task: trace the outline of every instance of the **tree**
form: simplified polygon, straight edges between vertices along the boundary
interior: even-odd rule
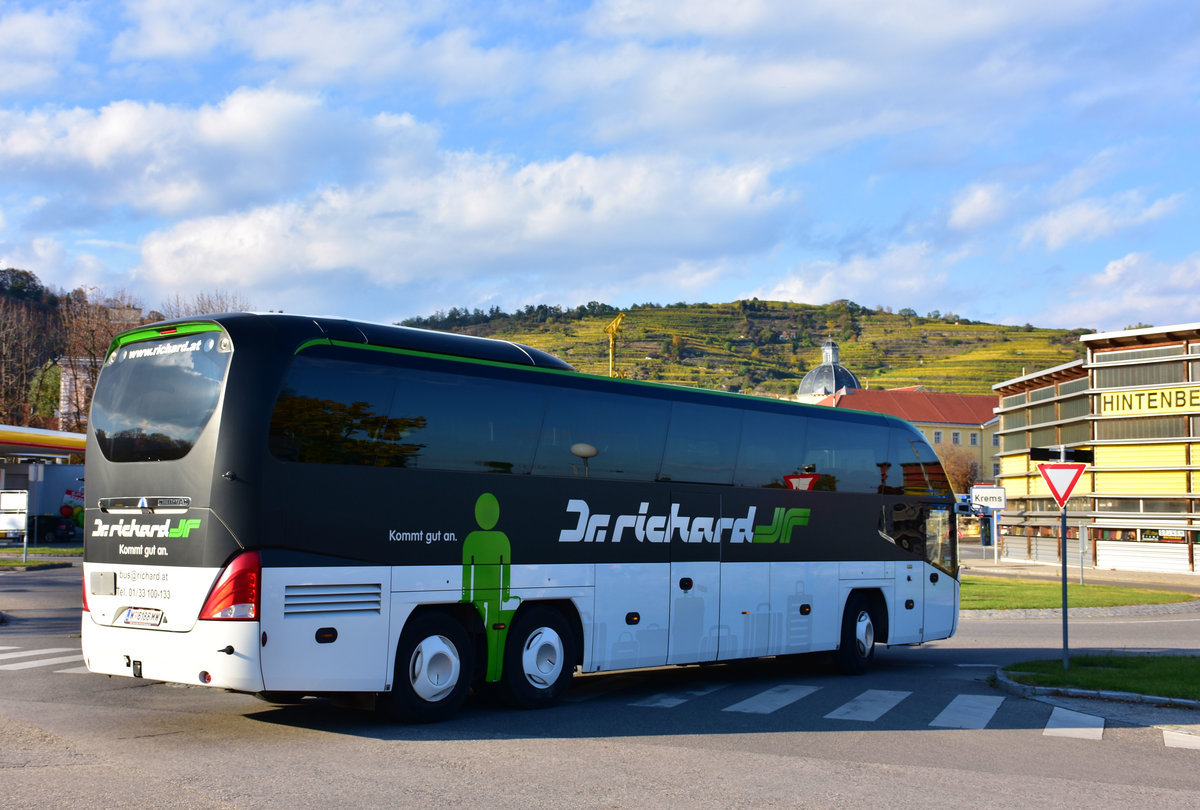
[[[34,382],[45,376],[40,371],[54,359],[59,349],[61,333],[54,310],[41,304],[0,293],[0,423],[16,425],[28,425],[35,421],[31,406],[31,396],[39,396],[41,391],[34,392]]]
[[[953,491],[960,494],[968,493],[972,485],[980,481],[980,463],[975,453],[961,446],[947,445],[938,447],[937,451],[943,467]]]
[[[238,293],[218,289],[211,292],[201,292],[186,298],[177,293],[163,302],[159,311],[163,319],[172,319],[203,316],[229,312],[251,311],[255,308]]]
[[[35,274],[29,271],[13,268],[0,269],[0,296],[15,300],[46,306],[53,306],[56,301],[56,296],[46,288]]]

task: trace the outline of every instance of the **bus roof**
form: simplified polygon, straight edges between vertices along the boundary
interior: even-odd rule
[[[114,347],[129,340],[166,335],[172,327],[185,323],[216,323],[223,327],[235,338],[247,326],[251,331],[272,321],[279,331],[294,335],[297,345],[314,340],[329,340],[372,346],[406,349],[429,353],[486,360],[518,365],[574,371],[574,367],[557,357],[541,350],[511,341],[408,327],[364,322],[332,317],[314,317],[268,313],[225,313],[191,318],[178,319],[141,327],[123,334],[114,341]]]
[[[304,316],[287,314],[238,312],[179,319],[140,327],[122,334],[114,340],[113,348],[125,342],[168,335],[173,327],[184,324],[215,323],[227,330],[236,342],[241,335],[267,331],[280,335],[297,347],[316,341],[335,341],[345,344],[392,348],[448,356],[476,359],[513,365],[574,372],[582,385],[589,378],[646,389],[670,390],[691,401],[709,401],[715,396],[739,401],[740,407],[795,408],[841,422],[852,421],[879,424],[908,424],[905,420],[886,414],[778,400],[750,395],[649,381],[619,380],[580,372],[568,363],[549,353],[523,344],[500,339],[360,321],[337,317]]]

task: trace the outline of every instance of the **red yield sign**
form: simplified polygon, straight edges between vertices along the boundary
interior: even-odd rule
[[[1083,463],[1060,462],[1062,463],[1042,463],[1037,465],[1040,473],[1060,507],[1065,509],[1072,492],[1082,475],[1087,465]]]

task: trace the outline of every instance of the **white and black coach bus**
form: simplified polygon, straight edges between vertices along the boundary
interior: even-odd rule
[[[582,374],[550,354],[509,342],[342,320],[242,313],[163,323],[126,332],[114,340],[95,389],[87,439],[83,654],[93,672],[224,688],[277,699],[367,694],[400,719],[435,721],[457,710],[474,684],[495,683],[517,706],[546,706],[562,695],[575,669],[590,672],[831,650],[843,671],[860,673],[870,664],[875,643],[908,644],[949,637],[956,629],[959,584],[952,494],[933,451],[911,424],[885,416]]]

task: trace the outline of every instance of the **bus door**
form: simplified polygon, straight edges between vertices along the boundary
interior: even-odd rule
[[[717,660],[719,648],[722,642],[736,646],[736,640],[730,637],[734,629],[720,622],[721,579],[720,498],[700,497],[673,490],[670,511],[663,529],[670,533],[671,571],[668,587],[670,610],[669,642],[667,664],[680,664]]]
[[[924,588],[925,605],[924,618],[924,639],[948,638],[955,632],[957,620],[958,590],[957,542],[954,530],[954,518],[949,505],[934,505],[929,507],[925,526],[926,532],[925,555],[927,561]]]
[[[906,560],[896,562],[895,604],[889,625],[889,644],[908,644],[920,642],[924,639],[924,584],[927,574],[927,567],[921,560]]]
[[[909,554],[907,559],[898,560],[895,569],[895,599],[889,626],[889,644],[919,643],[926,638],[926,599],[929,575],[934,570],[926,564],[928,540],[927,533],[928,505],[917,501],[906,501],[884,505],[881,514],[879,532]]]

